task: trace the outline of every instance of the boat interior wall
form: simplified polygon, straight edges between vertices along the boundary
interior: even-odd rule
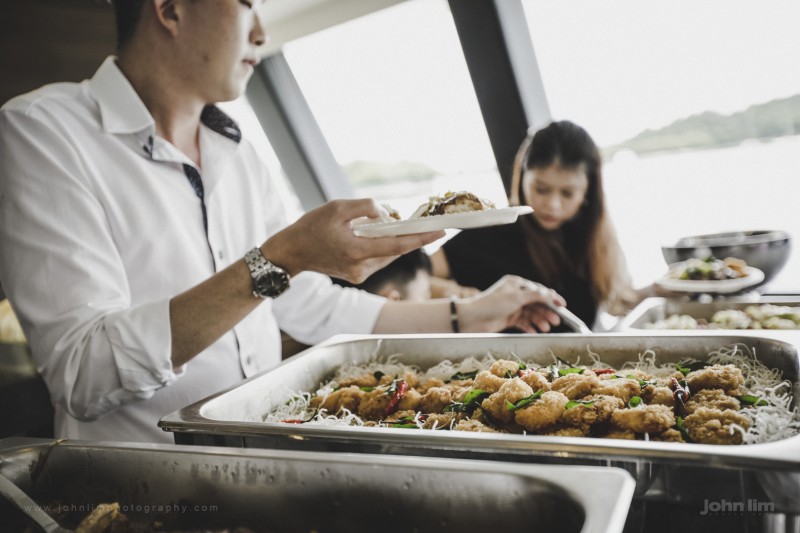
[[[0,18],[0,70],[3,74],[0,86],[0,105],[16,95],[30,91],[48,83],[64,81],[80,81],[91,77],[104,58],[114,51],[116,38],[113,11],[107,3],[94,0],[71,1],[57,0],[4,0],[2,14]]]
[[[106,0],[3,0],[3,15],[0,19],[0,72],[14,74],[4,77],[0,87],[0,105],[15,96],[32,90],[48,83],[63,81],[80,81],[91,76],[105,57],[114,51],[116,39],[113,10]],[[398,3],[405,0],[268,0],[261,5],[261,17],[269,39],[262,52],[266,56],[276,53],[287,42]]]

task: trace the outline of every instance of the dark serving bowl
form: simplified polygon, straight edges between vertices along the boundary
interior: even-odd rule
[[[671,264],[683,261],[693,257],[703,258],[712,255],[717,258],[735,257],[746,261],[748,265],[763,270],[765,278],[761,285],[768,283],[781,271],[790,256],[791,246],[791,237],[788,233],[778,230],[772,231],[760,230],[754,231],[727,232],[684,237],[671,246],[662,246],[662,253],[667,263]]]

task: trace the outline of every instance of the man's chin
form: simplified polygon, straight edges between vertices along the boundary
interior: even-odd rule
[[[235,101],[243,95],[245,90],[246,84],[242,84],[242,86],[238,87],[232,87],[227,90],[223,91],[216,95],[218,97],[212,102],[215,103]]]

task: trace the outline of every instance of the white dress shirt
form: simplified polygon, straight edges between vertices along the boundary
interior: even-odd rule
[[[292,278],[290,289],[277,299],[263,303],[229,332],[177,371],[172,370],[169,300],[241,258],[288,223],[276,186],[251,144],[241,139],[237,126],[215,107],[205,108],[200,135],[204,195],[208,227],[206,236],[201,203],[183,168],[194,163],[167,141],[156,135],[154,120],[111,56],[90,81],[50,85],[9,101],[0,112],[0,280],[19,317],[56,409],[56,437],[122,441],[173,442],[172,436],[155,426],[161,417],[281,362],[279,327],[304,343],[316,343],[336,333],[370,333],[385,300],[366,293],[334,286],[326,276],[306,272]]]

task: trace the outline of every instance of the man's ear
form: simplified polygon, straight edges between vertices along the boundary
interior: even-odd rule
[[[154,8],[155,17],[161,27],[174,36],[177,32],[177,24],[179,21],[179,8],[177,0],[151,0]]]

